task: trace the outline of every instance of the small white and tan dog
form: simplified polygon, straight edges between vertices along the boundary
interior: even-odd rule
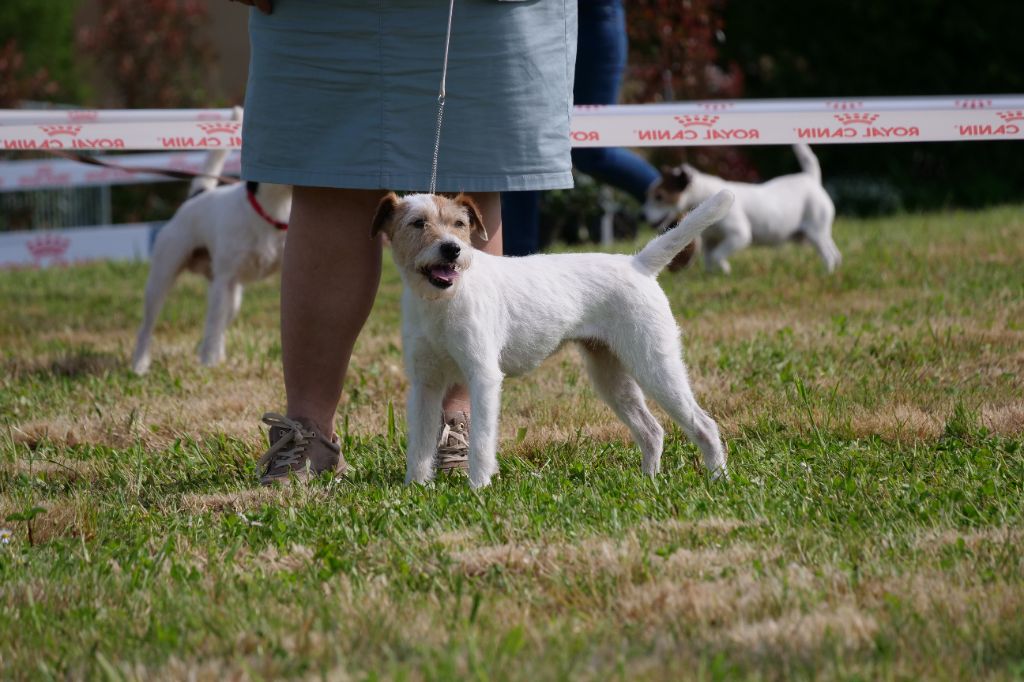
[[[132,370],[140,375],[147,372],[151,363],[150,344],[155,324],[168,292],[180,273],[188,269],[209,279],[207,311],[203,338],[198,352],[202,365],[213,366],[225,358],[225,330],[240,308],[244,285],[263,278],[278,270],[282,256],[287,225],[290,214],[292,190],[290,186],[250,182],[219,186],[214,176],[221,174],[228,150],[214,150],[209,153],[203,175],[194,179],[190,188],[190,197],[158,233],[152,250],[151,263],[144,298],[144,314],[132,360]]]
[[[498,415],[503,377],[531,371],[566,342],[573,341],[580,348],[596,390],[631,431],[642,452],[642,471],[652,476],[659,471],[664,431],[645,404],[645,394],[657,402],[701,450],[706,467],[717,477],[726,474],[726,453],[716,424],[695,401],[683,360],[680,332],[656,276],[694,237],[726,215],[734,199],[729,192],[720,192],[689,214],[677,227],[655,238],[636,255],[592,254],[537,255],[519,258],[499,257],[475,250],[469,241],[472,231],[486,232],[477,208],[469,198],[418,194],[400,198],[391,193],[381,201],[373,225],[374,234],[383,231],[390,237],[394,259],[403,278],[402,335],[406,368],[409,377],[407,483],[428,481],[434,474],[435,435],[446,388],[458,382],[469,387],[473,424],[469,437],[469,479],[473,488],[486,487],[497,472]]]
[[[688,164],[675,168],[662,168],[661,177],[650,187],[644,207],[645,218],[653,225],[664,224],[723,189],[731,191],[737,198],[730,212],[719,222],[705,231],[701,238],[706,269],[730,273],[728,257],[733,253],[750,245],[780,245],[786,242],[806,239],[815,247],[830,274],[841,263],[841,255],[832,238],[832,228],[835,212],[833,202],[822,185],[820,166],[816,157],[806,144],[798,144],[793,147],[802,172],[778,177],[761,184],[733,182],[700,172]]]

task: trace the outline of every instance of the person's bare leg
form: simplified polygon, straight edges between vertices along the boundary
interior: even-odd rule
[[[488,192],[486,193],[467,193],[475,202],[480,210],[484,225],[489,237],[487,241],[480,239],[478,235],[474,234],[474,247],[480,250],[493,255],[502,255],[503,249],[500,192]],[[443,408],[446,412],[451,411],[462,411],[468,414],[470,410],[469,393],[468,388],[462,385],[455,385],[449,390],[444,401]]]
[[[351,190],[324,188],[296,187],[282,265],[281,300],[281,338],[288,418],[309,418],[328,439],[333,432],[334,418],[354,344],[371,310],[380,279],[382,243],[380,237],[371,237],[372,218],[383,192],[375,190]]]

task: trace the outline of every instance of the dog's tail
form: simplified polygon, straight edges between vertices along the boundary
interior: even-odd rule
[[[187,197],[190,198],[206,191],[216,188],[218,184],[217,176],[221,175],[230,151],[226,149],[214,149],[208,152],[204,165],[201,171],[202,175],[196,177],[192,180]],[[233,110],[232,120],[242,121],[243,111],[241,107],[235,106]]]
[[[223,169],[230,150],[226,149],[213,149],[208,152],[204,165],[201,171],[202,175],[197,176],[192,180],[189,188],[188,197],[190,198],[199,194],[213,189],[218,186],[218,181],[215,176],[221,175]]]
[[[703,230],[724,218],[734,202],[734,196],[729,190],[722,190],[700,204],[677,225],[649,242],[634,258],[634,263],[639,270],[651,276],[655,276],[670,263],[677,254],[700,234]]]
[[[817,158],[809,146],[805,144],[795,144],[793,149],[803,173],[811,174],[816,180],[821,181],[821,169]]]

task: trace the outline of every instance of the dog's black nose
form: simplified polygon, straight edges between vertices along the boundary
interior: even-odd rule
[[[459,256],[461,252],[461,248],[458,244],[451,242],[445,242],[440,245],[439,249],[442,256],[449,261],[455,261]]]

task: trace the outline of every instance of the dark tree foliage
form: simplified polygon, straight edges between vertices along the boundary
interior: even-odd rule
[[[871,96],[1004,94],[1024,92],[1024,43],[1019,35],[1024,24],[1024,3],[1019,0],[990,0],[986,2],[846,0],[842,2],[745,0],[730,3],[723,15],[730,39],[721,47],[721,57],[739,65],[744,75],[745,97],[867,97]],[[879,197],[911,209],[949,205],[974,206],[1024,199],[1024,142],[966,142],[859,145],[820,145],[816,147],[826,177],[840,193],[867,192],[860,205]],[[766,178],[796,168],[790,152],[777,148],[754,148],[749,155]],[[846,208],[858,208],[855,195]]]
[[[76,102],[80,96],[82,88],[78,84],[73,46],[74,2],[41,2],[37,0],[1,0],[0,5],[0,107],[12,107],[24,100],[38,100]]]
[[[124,107],[196,107],[209,105],[205,84],[216,57],[213,48],[202,33],[209,15],[205,3],[200,0],[100,0],[101,13],[97,25],[83,27],[79,32],[78,41],[84,52],[91,56],[103,73],[108,74]]]
[[[720,59],[720,47],[725,42],[724,0],[628,0],[626,4],[630,49],[627,82],[623,95],[626,102],[647,103],[661,101],[741,98],[744,91],[744,76],[738,65]],[[687,160],[702,168],[733,179],[753,180],[758,177],[741,149],[727,147],[671,147],[651,151],[649,155],[653,163],[674,165]]]
[[[210,106],[212,98],[207,90],[209,75],[216,64],[216,54],[205,33],[208,16],[207,2],[201,0],[100,0],[100,17],[96,24],[80,28],[78,39],[79,46],[111,84],[116,100],[106,105],[133,108],[181,108]],[[153,186],[127,186],[115,188],[113,195],[113,214],[115,222],[129,222],[170,217],[183,198],[183,187],[177,184]]]
[[[12,108],[25,100],[49,99],[55,96],[59,89],[58,85],[50,76],[48,71],[44,68],[31,69],[27,66],[24,53],[20,50],[16,39],[11,39],[0,46],[0,108]]]

